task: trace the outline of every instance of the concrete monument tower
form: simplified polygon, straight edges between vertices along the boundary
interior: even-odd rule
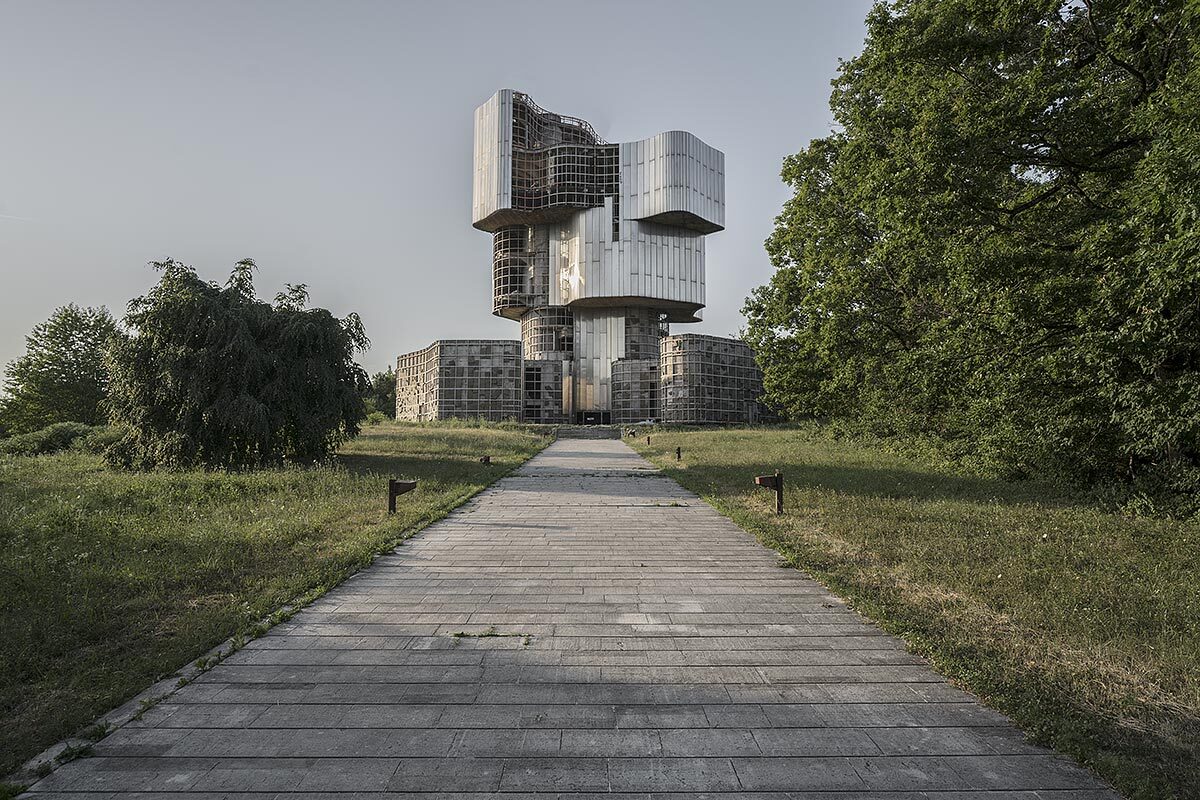
[[[724,228],[724,154],[688,132],[671,131],[638,141],[616,144],[603,141],[586,121],[541,109],[525,94],[504,88],[475,110],[474,127],[473,226],[493,234],[493,313],[520,322],[524,369],[524,417],[527,421],[601,423],[636,421],[660,416],[660,344],[671,323],[697,322],[705,302],[704,236]]]

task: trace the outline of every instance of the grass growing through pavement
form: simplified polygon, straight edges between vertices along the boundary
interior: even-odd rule
[[[370,428],[344,448],[335,467],[231,474],[200,472],[127,473],[107,469],[97,456],[74,452],[38,457],[0,456],[0,720],[0,778],[48,745],[76,732],[87,723],[288,602],[332,586],[416,530],[437,519],[545,446],[545,437],[518,429],[388,425]],[[399,498],[396,516],[386,515],[386,478],[419,478],[418,489]],[[477,461],[484,453],[493,457],[490,466]]]
[[[682,484],[705,498],[795,565],[818,578],[888,630],[902,636],[942,672],[1014,718],[1039,741],[1078,757],[1132,798],[1200,797],[1200,523],[1128,518],[1074,502],[1035,480],[1018,483],[962,475],[866,444],[837,441],[817,427],[654,432],[648,447],[643,434],[626,440]],[[774,516],[774,492],[752,486],[753,476],[779,469],[785,474],[785,515]],[[682,447],[683,461],[675,462],[675,447]]]

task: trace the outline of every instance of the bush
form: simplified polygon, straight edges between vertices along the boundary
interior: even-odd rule
[[[106,426],[94,428],[90,433],[75,440],[71,448],[103,456],[109,448],[121,440],[125,434],[125,430],[118,426]]]
[[[240,261],[224,287],[202,280],[190,266],[170,260],[154,264],[163,277],[145,296],[131,300],[125,322],[130,334],[115,337],[109,351],[110,382],[108,402],[113,421],[127,428],[122,440],[106,450],[107,459],[116,466],[239,470],[326,460],[343,441],[357,434],[364,411],[360,392],[368,377],[352,357],[370,346],[359,318],[354,313],[341,320],[322,308],[307,308],[307,291],[303,285],[290,286],[270,304],[257,299],[252,281],[253,261]]]
[[[374,426],[382,424],[388,421],[389,417],[381,411],[373,410],[366,416],[366,423],[369,425]]]
[[[0,453],[21,456],[33,456],[54,453],[67,449],[79,440],[106,429],[73,422],[63,422],[54,424],[36,431],[11,437],[0,442]]]

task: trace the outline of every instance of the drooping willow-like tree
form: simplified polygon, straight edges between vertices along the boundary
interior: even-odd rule
[[[354,356],[370,345],[360,320],[354,313],[340,320],[323,308],[306,308],[308,297],[304,285],[291,285],[270,304],[256,297],[253,282],[254,261],[239,261],[224,287],[201,279],[191,267],[170,259],[151,265],[162,274],[159,283],[144,296],[131,300],[125,321],[130,333],[115,339],[109,353],[110,377],[109,402],[113,422],[129,429],[123,440],[109,450],[113,462],[139,468],[203,468],[235,470],[324,460],[347,438],[357,434],[364,410],[360,392],[368,379]]]

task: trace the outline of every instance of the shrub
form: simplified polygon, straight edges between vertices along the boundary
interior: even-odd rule
[[[74,422],[63,422],[54,424],[33,432],[22,434],[0,441],[0,452],[8,455],[27,456],[43,455],[62,451],[72,446],[75,442],[105,429]]]
[[[121,440],[126,433],[123,428],[116,426],[102,426],[94,429],[89,433],[75,440],[71,448],[99,455],[104,455],[108,449]]]
[[[290,286],[270,304],[257,298],[252,281],[253,261],[238,262],[225,287],[202,280],[191,267],[169,259],[153,265],[163,276],[147,295],[132,300],[125,320],[131,335],[116,337],[109,352],[110,380],[109,402],[113,421],[127,428],[124,437],[105,452],[113,464],[141,468],[251,469],[290,462],[309,463],[327,459],[342,441],[357,434],[364,411],[360,391],[368,378],[353,356],[370,345],[357,314],[338,319],[325,309],[308,307],[305,286]]]

